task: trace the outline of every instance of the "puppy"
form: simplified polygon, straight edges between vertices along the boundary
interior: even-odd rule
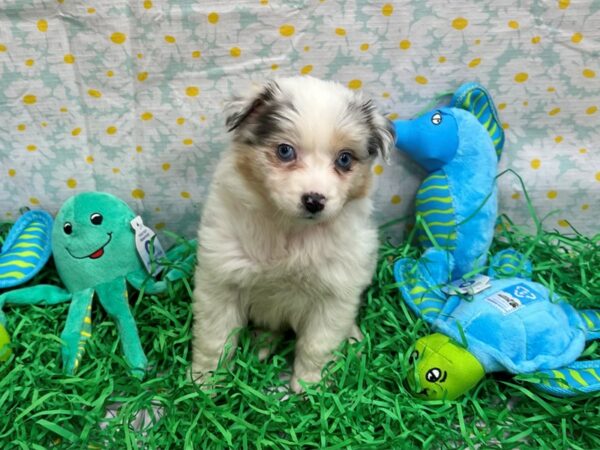
[[[370,195],[373,162],[378,154],[387,159],[394,144],[393,129],[390,122],[377,112],[372,102],[339,84],[308,77],[294,77],[268,82],[246,98],[232,100],[226,122],[233,139],[217,167],[203,213],[199,234],[198,263],[195,275],[192,377],[200,382],[217,366],[227,340],[231,339],[235,349],[235,330],[251,321],[260,328],[276,331],[291,327],[297,336],[291,388],[297,392],[303,391],[299,382],[319,382],[323,366],[332,358],[332,352],[347,338],[363,338],[355,323],[362,291],[369,285],[375,268],[378,245],[377,230],[370,217],[372,206]]]

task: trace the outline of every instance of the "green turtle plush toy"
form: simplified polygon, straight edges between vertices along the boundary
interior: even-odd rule
[[[91,313],[93,299],[97,297],[101,305],[117,325],[125,358],[134,376],[142,378],[147,366],[147,360],[141,346],[134,318],[129,308],[127,284],[151,294],[166,292],[167,284],[165,280],[157,281],[149,275],[149,270],[155,275],[154,262],[164,253],[158,253],[159,246],[153,238],[154,234],[146,227],[126,203],[110,194],[89,192],[77,195],[66,201],[60,209],[55,219],[52,231],[52,251],[57,271],[66,288],[50,285],[39,285],[6,292],[0,296],[0,308],[6,303],[48,305],[71,301],[65,327],[61,335],[63,366],[67,373],[73,373],[80,363],[86,340],[91,337],[92,328]],[[166,254],[166,260],[182,262],[180,267],[166,272],[163,278],[173,281],[190,271],[193,263],[193,252],[179,245]],[[193,242],[187,247],[193,247]],[[154,252],[150,258],[152,248]]]

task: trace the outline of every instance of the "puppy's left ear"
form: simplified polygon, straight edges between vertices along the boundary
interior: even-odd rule
[[[369,154],[374,156],[379,154],[386,163],[389,163],[392,150],[395,148],[395,129],[392,122],[379,112],[370,99],[362,104],[361,109],[364,115],[364,119],[368,125],[370,134],[368,144],[368,148]]]

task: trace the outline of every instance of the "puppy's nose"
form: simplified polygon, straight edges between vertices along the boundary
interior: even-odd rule
[[[302,195],[302,203],[306,210],[311,213],[317,213],[323,210],[325,206],[326,199],[323,195],[316,193],[311,193]]]

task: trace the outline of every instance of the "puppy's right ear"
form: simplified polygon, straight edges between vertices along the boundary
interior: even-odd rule
[[[260,111],[269,103],[275,100],[278,95],[281,91],[278,85],[275,81],[268,81],[262,86],[254,89],[248,96],[242,97],[235,97],[227,104],[226,109],[227,113],[226,124],[229,133],[247,123],[252,122],[260,115]]]

